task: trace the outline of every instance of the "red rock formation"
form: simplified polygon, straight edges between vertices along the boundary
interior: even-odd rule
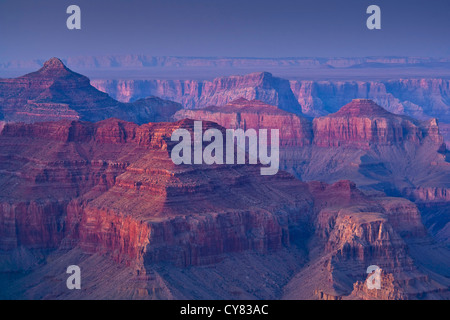
[[[414,120],[395,115],[388,112],[370,100],[357,99],[341,108],[338,112],[328,116],[314,119],[314,143],[320,147],[337,146],[348,144],[353,145],[359,148],[369,148],[371,143],[389,145],[394,144],[398,145],[405,141],[410,141],[419,143],[426,134]]]
[[[280,130],[280,169],[287,170],[305,180],[317,180],[331,182],[342,179],[351,179],[359,185],[368,185],[372,188],[380,189],[390,194],[402,194],[412,199],[435,200],[446,199],[448,184],[449,167],[444,156],[445,146],[436,120],[420,121],[390,113],[371,101],[358,99],[345,106],[337,113],[324,117],[314,119],[312,133],[309,121],[303,118],[258,101],[250,101],[241,99],[224,106],[213,106],[198,110],[181,110],[175,115],[176,119],[188,118],[212,121],[218,123],[226,128],[258,129],[263,128]],[[380,182],[382,187],[375,185]]]
[[[354,284],[354,290],[350,296],[352,299],[375,300],[404,300],[409,299],[407,295],[400,285],[395,279],[393,275],[382,271],[381,274],[381,278],[380,289],[369,289],[367,286],[365,281],[359,281]]]
[[[436,120],[418,121],[407,117],[395,115],[388,112],[369,100],[357,99],[345,106],[338,112],[327,116],[314,119],[313,124],[314,139],[307,162],[303,157],[294,162],[294,171],[301,174],[302,179],[331,182],[341,179],[349,179],[355,182],[359,186],[365,186],[383,191],[390,195],[401,194],[415,201],[441,201],[447,199],[447,192],[450,173],[450,166],[446,160],[444,143]]]
[[[79,230],[78,236],[80,246],[89,252],[113,252],[113,256],[119,260],[142,260],[147,264],[169,261],[181,266],[198,265],[220,261],[223,254],[250,250],[262,253],[290,245],[290,237],[295,237],[295,233],[291,234],[287,225],[280,225],[278,219],[284,219],[291,222],[291,227],[299,224],[310,209],[308,205],[309,195],[295,196],[295,189],[305,189],[303,185],[291,177],[282,175],[270,181],[270,189],[277,188],[279,194],[272,196],[269,189],[265,199],[259,198],[262,193],[261,187],[267,188],[269,182],[259,176],[258,171],[236,167],[232,169],[216,167],[178,168],[168,160],[166,152],[153,152],[152,157],[153,161],[139,161],[134,163],[121,175],[117,177],[114,187],[90,202],[83,211],[80,217],[69,215],[68,221],[81,221],[80,225],[69,228]],[[293,196],[299,200],[282,203],[278,199],[283,192],[286,200]],[[255,204],[251,206],[245,205],[248,201]],[[128,227],[128,223],[133,223],[132,227]]]
[[[353,99],[363,98],[372,100],[390,112],[401,115],[406,115],[423,120],[433,118],[439,119],[442,125],[441,129],[445,128],[450,121],[447,102],[450,95],[450,81],[443,79],[406,79],[382,81],[334,81],[290,80],[290,90],[280,89],[267,77],[267,82],[262,90],[258,81],[251,80],[251,75],[240,77],[249,81],[235,83],[236,77],[220,78],[213,81],[179,80],[94,80],[93,83],[96,88],[111,95],[120,101],[127,102],[152,95],[178,102],[188,109],[202,108],[211,105],[221,106],[233,100],[242,97],[249,99],[258,99],[266,103],[279,106],[283,109],[297,113],[301,112],[306,115],[315,117],[337,112],[342,105],[346,104]],[[446,142],[450,141],[448,135],[442,130]],[[297,101],[292,101],[293,94]]]
[[[0,208],[0,250],[7,251],[20,247],[32,249],[53,249],[58,247],[64,236],[64,222],[67,203],[50,201],[28,201],[14,203],[10,203],[2,201]]]
[[[312,138],[312,132],[311,123],[303,117],[287,112],[276,107],[257,100],[248,101],[242,98],[220,107],[212,106],[199,110],[182,110],[177,112],[174,116],[176,120],[188,118],[193,119],[211,121],[219,124],[227,129],[241,129],[246,130],[251,128],[256,130],[263,129],[278,129],[280,133],[280,147],[300,147],[311,144]]]
[[[6,173],[2,178],[2,217],[0,231],[3,249],[13,249],[19,246],[30,248],[53,248],[63,241],[65,247],[79,246],[88,252],[107,252],[120,261],[144,260],[149,262],[170,261],[182,265],[201,264],[218,259],[224,253],[252,250],[263,252],[289,245],[290,233],[288,225],[280,225],[278,219],[292,220],[290,226],[298,225],[301,217],[309,211],[310,195],[300,193],[306,186],[287,174],[281,173],[273,178],[265,178],[259,175],[259,166],[175,166],[170,158],[170,134],[177,128],[193,129],[193,121],[182,121],[175,123],[152,123],[140,126],[111,118],[96,124],[64,121],[51,123],[21,124],[6,124],[0,137],[2,168]],[[17,144],[24,146],[18,153],[12,151]],[[35,216],[36,223],[26,224],[30,216]],[[18,184],[19,188],[7,189],[9,183]],[[45,217],[53,210],[55,218]],[[205,130],[214,124],[205,122]],[[269,192],[262,200],[261,195],[265,192]]]
[[[337,187],[313,183],[315,199],[321,199],[320,193],[324,193],[322,199],[328,199],[331,207],[318,206],[319,212],[315,221],[315,238],[311,241],[312,251],[310,264],[296,275],[286,287],[284,299],[302,299],[309,298],[329,300],[358,299],[398,299],[441,298],[446,296],[450,282],[441,278],[430,277],[422,268],[418,268],[420,258],[411,252],[408,244],[412,240],[425,250],[431,250],[426,231],[421,222],[420,214],[415,205],[405,199],[390,198],[368,199],[355,191],[344,193],[329,192]],[[370,289],[365,285],[367,267],[375,265],[382,269],[381,280],[381,289]],[[353,203],[347,207],[338,206],[339,201],[344,201],[353,198]]]
[[[311,259],[326,267],[323,273],[319,267],[299,272],[313,279],[324,277],[330,279],[327,286],[319,278],[311,292],[319,292],[322,298],[373,298],[373,294],[358,290],[358,281],[363,281],[368,264],[377,264],[392,275],[395,285],[410,298],[416,298],[423,294],[445,295],[448,284],[418,271],[410,255],[406,239],[420,240],[425,237],[417,208],[408,200],[366,197],[351,181],[342,181],[329,186],[323,183],[303,183],[283,172],[270,177],[260,175],[258,166],[176,166],[170,159],[170,134],[177,128],[193,129],[193,120],[185,120],[174,123],[153,123],[140,126],[115,119],[94,123],[62,121],[56,123],[6,124],[0,135],[1,185],[0,243],[2,251],[63,249],[95,256],[110,256],[120,265],[125,264],[143,273],[138,286],[153,283],[151,272],[154,265],[170,263],[178,268],[218,264],[231,255],[249,252],[263,255],[300,246],[304,251],[308,245],[316,247],[311,254]],[[374,298],[402,298],[387,286],[387,292]],[[106,290],[103,283],[95,290]],[[16,255],[14,259],[23,259],[23,255]],[[16,261],[16,269],[22,264]],[[93,271],[84,269],[88,275]],[[215,126],[206,122],[206,127]]]
[[[448,263],[446,250],[434,254],[415,205],[407,200],[382,197],[368,197],[348,180],[329,185],[319,182],[303,183],[281,170],[276,176],[261,176],[258,165],[177,166],[170,160],[171,133],[180,127],[193,131],[193,120],[139,125],[114,118],[95,123],[68,121],[29,124],[6,123],[0,133],[0,256],[12,256],[8,262],[9,271],[21,270],[23,256],[19,250],[62,250],[92,256],[110,256],[120,265],[126,265],[144,274],[139,286],[150,281],[152,268],[159,265],[171,265],[175,270],[195,268],[200,275],[208,273],[199,266],[219,263],[238,254],[253,253],[261,256],[284,250],[301,251],[300,257],[310,256],[310,266],[289,271],[297,274],[285,289],[285,298],[364,298],[398,298],[447,297],[450,284],[446,274],[439,266]],[[263,122],[261,110],[282,121],[293,121],[298,117],[254,101],[252,110],[244,100],[229,106],[231,116],[238,110],[245,110],[245,117],[256,123]],[[367,277],[366,268],[373,264],[381,267],[388,275],[384,293],[367,292],[359,285]],[[375,105],[365,109],[352,107],[343,110],[354,117],[365,117],[366,111],[382,113]],[[222,128],[211,122],[204,122],[205,128]],[[57,263],[49,259],[47,275]],[[410,138],[403,140],[414,145],[423,143]],[[220,280],[217,275],[210,281],[228,283],[226,279]],[[327,153],[334,149],[316,146]],[[58,251],[53,257],[68,257]],[[383,146],[383,139],[372,144]],[[349,153],[355,153],[354,149],[346,146]],[[98,290],[107,290],[104,283]]]
[[[216,122],[227,129],[267,129],[269,133],[271,129],[275,129],[279,130],[279,135],[280,169],[296,173],[297,164],[307,157],[304,153],[309,151],[306,147],[311,145],[313,139],[312,126],[311,122],[303,117],[280,109],[257,100],[248,101],[242,98],[223,106],[211,106],[197,110],[181,110],[174,115],[174,119],[181,119],[186,118]]]
[[[135,104],[124,104],[115,100],[91,86],[88,78],[69,70],[58,58],[51,58],[40,70],[15,79],[0,79],[0,113],[5,121],[19,121],[23,122],[52,121],[63,119],[72,120],[82,120],[97,121],[113,117],[140,123],[155,121],[169,120],[173,113],[182,108],[178,104],[155,98],[141,100]]]

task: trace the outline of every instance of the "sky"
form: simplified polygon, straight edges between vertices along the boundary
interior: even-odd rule
[[[157,56],[233,57],[352,57],[375,56],[411,56],[450,57],[450,0],[243,0],[37,0],[0,0],[0,63],[11,60],[46,59],[53,56],[61,57],[118,54],[145,54]],[[366,27],[367,7],[374,4],[381,8],[382,30],[370,30]],[[71,3],[81,7],[81,30],[68,30],[66,26],[67,15],[66,10]]]

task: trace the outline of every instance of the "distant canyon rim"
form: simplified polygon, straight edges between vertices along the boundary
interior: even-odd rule
[[[75,56],[61,59],[68,67],[81,73],[94,80],[154,80],[158,79],[167,80],[212,80],[217,77],[236,75],[243,75],[255,72],[267,71],[277,76],[291,80],[357,80],[366,81],[385,80],[405,78],[450,78],[450,58],[408,57],[357,57],[353,58],[337,57],[322,58],[306,57],[271,58],[231,57],[194,57],[154,56],[146,54],[117,54],[98,56]],[[47,59],[26,60],[19,60],[0,62],[0,71],[1,77],[15,77],[40,68]]]

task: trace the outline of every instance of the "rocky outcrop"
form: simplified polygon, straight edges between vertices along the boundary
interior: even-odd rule
[[[415,201],[446,201],[450,168],[445,156],[445,146],[436,120],[418,121],[408,117],[395,115],[386,111],[371,101],[358,99],[353,101],[345,106],[338,112],[325,117],[316,118],[313,122],[313,128],[314,138],[309,163],[296,172],[303,172],[302,177],[306,179],[329,181],[346,178],[356,182],[359,187],[365,185],[369,188],[381,190],[390,195],[396,195],[401,194]]]
[[[269,133],[273,129],[279,130],[279,140],[280,169],[296,173],[297,164],[303,159],[307,162],[307,157],[308,147],[311,146],[313,139],[312,124],[309,120],[301,116],[282,110],[275,106],[269,105],[257,100],[250,101],[242,98],[231,102],[224,106],[210,106],[202,109],[194,110],[182,110],[177,112],[174,116],[175,119],[181,119],[186,118],[210,121],[217,123],[227,129],[253,129],[257,130],[262,129],[267,129]]]
[[[405,79],[381,81],[291,81],[291,88],[299,103],[302,107],[303,113],[312,116],[320,116],[336,112],[343,105],[347,103],[352,99],[363,98],[372,100],[387,110],[395,114],[408,115],[418,119],[437,118],[444,122],[450,122],[447,103],[450,91],[449,89],[450,81],[443,79],[424,79]]]
[[[225,254],[249,251],[263,253],[291,245],[291,239],[297,238],[305,228],[301,222],[306,220],[311,208],[309,204],[311,200],[308,194],[295,194],[300,189],[305,191],[305,186],[291,177],[282,175],[269,182],[259,176],[258,171],[241,168],[219,168],[215,167],[179,168],[167,159],[167,153],[154,152],[152,156],[157,159],[158,167],[155,162],[139,161],[134,163],[122,174],[116,178],[116,184],[105,193],[89,202],[81,212],[71,212],[68,217],[68,221],[78,221],[69,229],[78,231],[76,236],[69,235],[77,239],[79,246],[88,252],[112,253],[113,257],[119,261],[141,261],[146,265],[164,262],[169,262],[182,267],[208,264],[220,261]],[[266,194],[265,200],[259,197],[270,182],[270,188],[276,188],[284,199],[294,197],[286,202],[278,201],[276,195]],[[139,199],[139,203],[131,204],[129,199],[124,194]],[[247,201],[254,204],[250,206],[246,205]]]
[[[375,300],[407,300],[408,296],[395,279],[393,275],[382,271],[380,275],[380,289],[369,289],[365,281],[359,281],[354,284],[354,289],[351,295],[352,299]]]
[[[404,107],[399,99],[396,98],[393,94],[388,92],[385,86],[382,82],[346,81],[300,81],[290,80],[292,90],[302,108],[302,113],[312,116],[321,116],[338,111],[341,106],[346,104],[353,99],[362,98],[372,99],[378,104],[394,113],[398,113],[402,114],[404,111]]]
[[[125,104],[115,100],[91,86],[88,78],[70,70],[58,58],[53,58],[43,64],[42,68],[35,72],[13,79],[0,79],[0,113],[4,121],[29,122],[55,121],[63,119],[72,120],[98,121],[114,117],[138,123],[144,123],[152,121],[168,121],[173,114],[182,107],[178,104],[155,98],[150,98],[138,101],[134,104]]]
[[[450,82],[445,79],[432,78],[367,81],[347,81],[337,80],[329,81],[291,80],[289,89],[285,88],[284,82],[266,72],[253,74],[241,77],[224,77],[209,81],[183,80],[94,80],[92,84],[100,90],[109,94],[121,101],[127,102],[152,95],[178,102],[188,109],[204,108],[211,105],[222,106],[233,100],[243,97],[249,100],[258,99],[268,104],[277,106],[285,110],[314,117],[318,117],[337,112],[343,105],[347,104],[353,99],[370,99],[391,113],[410,116],[422,120],[437,118],[441,123],[441,133],[448,144],[447,125],[450,121],[448,103],[450,95]],[[257,80],[258,76],[263,81]]]
[[[286,287],[284,299],[317,299],[324,300],[373,299],[388,300],[429,298],[433,299],[447,297],[450,282],[439,277],[430,276],[420,263],[415,261],[417,257],[410,250],[409,243],[419,243],[424,250],[431,249],[430,243],[416,206],[407,200],[394,198],[382,198],[372,202],[364,197],[355,198],[354,194],[353,206],[341,209],[335,206],[321,209],[315,221],[316,232],[311,243],[313,247],[310,263],[294,277]],[[380,270],[381,288],[370,288],[366,282],[370,279],[366,272],[369,266],[377,266]],[[328,196],[327,190],[336,187],[326,185],[321,191],[315,186],[315,194],[322,192]]]
[[[179,111],[174,115],[174,119],[178,120],[187,118],[205,120],[217,123],[228,129],[243,129],[244,131],[251,128],[256,130],[263,129],[278,129],[280,134],[280,146],[285,147],[300,147],[310,145],[312,141],[312,130],[311,123],[306,119],[298,115],[287,112],[276,107],[257,100],[250,101],[246,99],[242,98],[220,107],[212,106],[198,110],[183,110]]]
[[[54,249],[58,247],[64,235],[64,222],[67,203],[49,201],[8,203],[2,201],[0,208],[0,250],[5,251],[11,251],[16,248],[23,247],[30,249]]]
[[[193,131],[193,120],[185,120],[174,123],[152,123],[141,126],[115,119],[111,119],[97,123],[73,122],[66,121],[30,124],[16,123],[6,124],[0,136],[3,175],[0,182],[3,187],[0,201],[2,205],[0,234],[2,250],[11,250],[21,247],[29,249],[65,247],[70,248],[78,246],[87,252],[107,253],[121,262],[140,261],[151,263],[169,261],[179,265],[196,265],[218,260],[224,253],[250,251],[264,252],[287,246],[296,235],[292,228],[302,229],[301,222],[310,211],[311,195],[302,192],[307,186],[285,173],[266,179],[260,175],[259,166],[176,166],[169,157],[173,143],[169,140],[173,130],[182,127]],[[13,151],[16,144],[24,146],[19,153]],[[215,124],[205,122],[205,130]],[[9,184],[18,186],[10,190],[5,187]],[[270,195],[273,188],[278,191]]]
[[[429,201],[450,201],[450,188],[446,187],[435,187],[432,186],[428,187],[424,187],[412,188],[404,191],[408,196],[416,201],[428,202]]]
[[[358,148],[369,148],[370,144],[385,145],[400,145],[405,141],[410,141],[414,143],[420,143],[428,132],[424,132],[425,130],[413,119],[395,115],[388,112],[370,100],[356,99],[343,107],[337,112],[328,116],[314,119],[313,123],[314,127],[314,144],[320,147],[337,147],[344,144],[348,144]],[[440,139],[440,143],[443,143],[442,138],[436,136],[436,132],[432,132],[433,139]],[[427,128],[427,131],[432,131]]]

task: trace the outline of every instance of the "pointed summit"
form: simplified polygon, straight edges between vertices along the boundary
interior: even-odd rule
[[[50,75],[54,77],[55,76],[64,76],[73,74],[77,74],[76,73],[67,68],[61,60],[57,58],[53,57],[44,63],[43,67],[36,72],[39,75]]]
[[[62,70],[67,70],[67,69],[63,62],[59,59],[55,57],[52,58],[45,62],[42,69],[46,69],[47,70],[51,69],[56,70],[60,69],[58,70],[64,69]]]
[[[90,82],[88,78],[73,71],[66,67],[60,59],[53,57],[44,63],[43,67],[38,70],[38,71],[27,74],[18,78],[39,79],[53,80],[60,79],[71,79],[83,82],[85,84]]]
[[[386,116],[392,114],[377,104],[373,101],[369,99],[355,99],[349,103],[344,106],[337,112],[330,116],[350,116],[355,117],[364,116],[368,117],[377,116]]]

